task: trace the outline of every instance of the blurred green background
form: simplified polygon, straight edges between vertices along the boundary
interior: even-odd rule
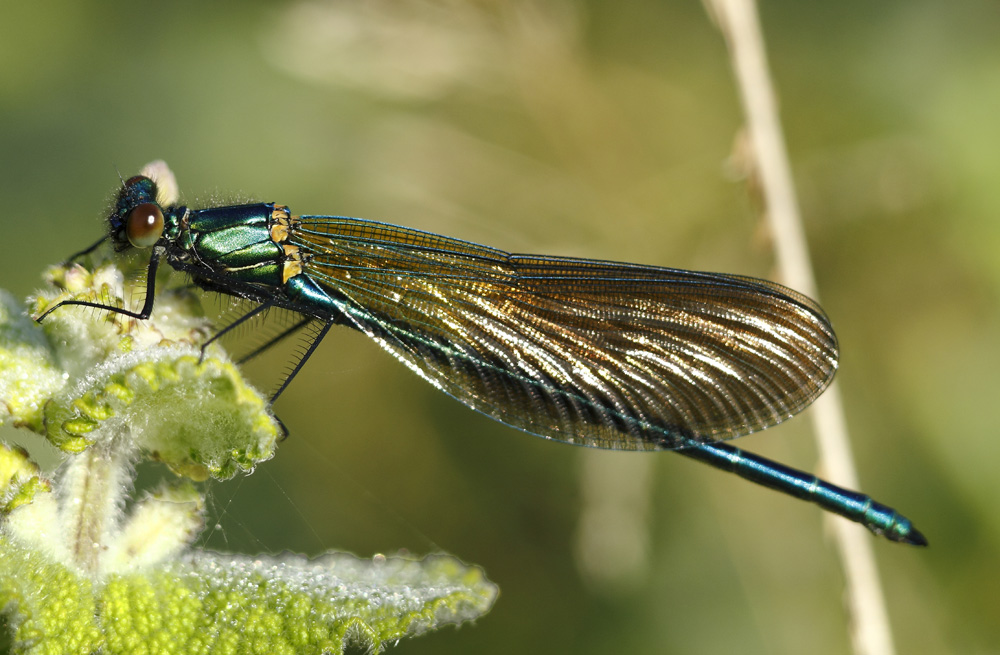
[[[297,213],[335,213],[387,220],[516,251],[583,256],[773,277],[771,248],[753,201],[729,161],[742,118],[722,39],[698,3],[592,0],[140,3],[57,0],[0,5],[0,198],[4,206],[1,286],[23,297],[38,285],[41,268],[92,242],[101,233],[105,201],[119,181],[156,157],[170,162],[188,204],[257,199],[286,203]],[[213,487],[210,548],[246,551],[450,552],[483,566],[503,590],[494,612],[473,627],[445,631],[398,646],[401,653],[576,653],[640,652],[843,653],[849,644],[841,571],[817,509],[677,457],[584,451],[527,436],[477,415],[431,389],[363,338],[344,329],[333,333],[275,408],[293,434],[256,474]],[[875,548],[899,652],[1000,652],[1000,442],[997,438],[1000,351],[1000,6],[993,2],[920,2],[765,3],[762,16],[821,296],[842,343],[841,386],[864,491],[909,515],[932,542],[925,551],[877,540]],[[738,444],[808,471],[818,469],[807,420],[802,417]]]

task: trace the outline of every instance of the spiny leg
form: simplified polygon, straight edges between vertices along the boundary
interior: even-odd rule
[[[199,361],[203,360],[207,347],[214,342],[226,334],[255,316],[275,306],[272,302],[266,302],[259,305],[223,328],[203,343],[201,349],[201,353]]]
[[[120,314],[141,320],[147,320],[151,314],[154,302],[155,281],[160,253],[154,249],[147,268],[146,296],[143,306],[139,312],[134,312],[124,308],[87,301],[71,300],[63,301],[48,309],[35,320],[40,324],[47,316],[60,307],[70,305],[87,306]],[[89,249],[77,254],[83,254],[95,248],[100,242]]]
[[[309,316],[304,318],[280,333],[265,343],[248,354],[240,358],[237,362],[240,366],[261,354],[303,327],[313,320],[313,317]]]
[[[333,322],[327,321],[317,335],[313,339],[309,347],[272,397],[270,401],[272,405],[289,384],[306,362],[309,359],[328,332],[333,324]]]

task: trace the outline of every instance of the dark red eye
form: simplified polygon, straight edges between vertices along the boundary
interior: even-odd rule
[[[125,229],[128,240],[134,247],[143,248],[153,246],[161,237],[164,225],[163,215],[159,207],[153,203],[143,203],[133,208],[129,213],[126,219]]]

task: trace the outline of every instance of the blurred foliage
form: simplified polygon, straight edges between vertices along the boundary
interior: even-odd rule
[[[2,286],[20,297],[37,285],[42,267],[92,243],[102,230],[103,198],[148,160],[164,157],[177,174],[188,204],[257,199],[288,203],[295,212],[344,214],[386,220],[523,252],[575,255],[768,276],[773,256],[745,185],[727,164],[740,127],[740,112],[722,40],[698,3],[454,0],[341,2],[137,3],[53,0],[0,6],[0,195],[6,207]],[[440,397],[358,335],[341,330],[331,336],[275,408],[292,432],[275,459],[249,477],[216,487],[213,504],[217,525],[207,544],[241,550],[448,551],[481,564],[504,591],[493,614],[475,627],[402,645],[404,652],[639,652],[842,653],[848,644],[841,575],[815,509],[673,456],[585,452],[519,434]],[[922,2],[766,3],[762,18],[824,305],[838,330],[843,352],[840,378],[864,491],[908,514],[932,542],[926,551],[879,542],[876,548],[899,652],[980,652],[1000,649],[998,475],[997,373],[1000,368],[1000,159],[998,6],[982,0],[943,4]],[[624,535],[615,559],[622,571],[595,571],[581,545],[595,497],[593,468],[600,479],[631,481],[608,534]],[[801,418],[739,444],[804,469],[817,469],[806,421]]]

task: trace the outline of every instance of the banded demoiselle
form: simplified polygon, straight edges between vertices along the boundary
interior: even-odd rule
[[[146,302],[139,311],[75,300],[55,305],[85,305],[145,320],[151,315],[157,266],[163,260],[204,289],[253,301],[257,307],[225,328],[221,334],[268,308],[285,308],[303,318],[267,345],[315,320],[321,327],[271,401],[275,401],[334,324],[362,331],[424,380],[471,408],[525,432],[568,443],[615,450],[670,450],[835,512],[891,540],[916,545],[928,543],[904,516],[863,494],[843,489],[811,475],[720,442],[778,424],[808,406],[830,384],[838,364],[838,343],[827,316],[813,300],[773,282],[746,277],[586,259],[514,254],[453,238],[369,220],[334,216],[293,216],[285,206],[261,203],[193,209],[164,200],[151,173],[124,180],[109,217],[107,235],[75,258],[110,240],[117,250],[148,249]]]

